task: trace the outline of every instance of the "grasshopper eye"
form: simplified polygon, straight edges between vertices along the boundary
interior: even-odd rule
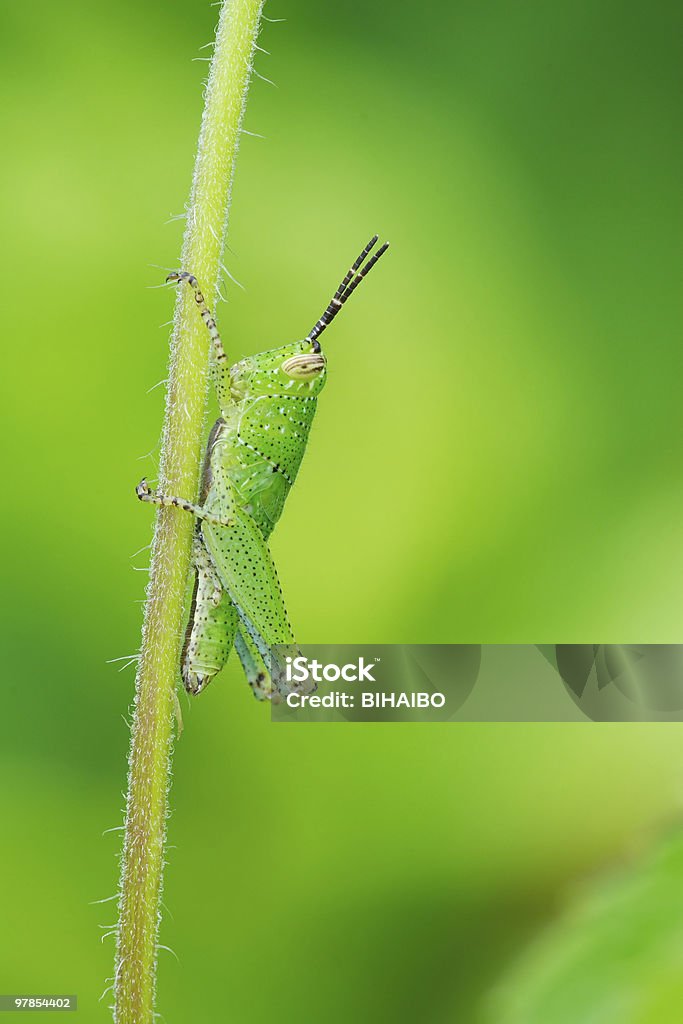
[[[286,375],[296,380],[309,380],[320,374],[325,365],[325,357],[320,353],[313,352],[309,353],[304,353],[293,356],[283,362],[281,368]]]

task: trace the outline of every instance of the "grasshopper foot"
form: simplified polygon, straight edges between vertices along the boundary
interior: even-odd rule
[[[147,482],[146,478],[143,478],[135,488],[137,497],[142,501],[150,500],[152,496],[152,492]]]

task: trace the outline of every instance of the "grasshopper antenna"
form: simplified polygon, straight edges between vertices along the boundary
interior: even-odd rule
[[[345,276],[331,300],[327,308],[306,337],[305,340],[310,342],[314,352],[321,352],[321,347],[318,338],[338,313],[348,298],[389,247],[389,243],[385,242],[365,264],[365,261],[379,239],[375,234],[362,251]]]
[[[207,304],[196,278],[190,273],[182,271],[174,271],[166,277],[166,283],[187,282],[194,292],[196,302],[201,316],[212,339],[215,350],[217,363],[222,366],[227,362],[227,358],[216,322]]]

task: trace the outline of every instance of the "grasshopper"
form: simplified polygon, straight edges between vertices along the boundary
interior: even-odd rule
[[[234,646],[256,698],[277,700],[288,690],[282,681],[282,652],[298,653],[277,574],[267,542],[279,518],[302,461],[320,393],[326,381],[326,359],[318,339],[389,246],[386,242],[370,257],[379,237],[373,237],[350,267],[325,310],[304,339],[243,359],[230,368],[218,328],[194,275],[180,270],[168,275],[167,282],[184,282],[193,289],[197,306],[212,341],[211,375],[221,413],[208,438],[198,503],[152,491],[144,478],[136,488],[138,499],[161,506],[175,506],[197,517],[193,545],[194,586],[186,635],[181,658],[181,672],[186,691],[196,695],[202,691],[226,663]],[[280,661],[274,665],[274,647],[278,645]]]

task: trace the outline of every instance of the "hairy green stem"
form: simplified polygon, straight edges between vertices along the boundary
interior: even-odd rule
[[[117,1024],[152,1024],[154,1010],[157,946],[163,874],[172,738],[173,713],[193,527],[192,517],[174,508],[161,508],[156,521],[136,691],[130,755],[125,833],[122,860],[116,965],[114,1019]],[[209,304],[215,306],[236,157],[263,0],[226,0],[222,5],[207,90],[182,253],[182,268],[197,275]],[[172,339],[159,486],[164,493],[193,497],[197,492],[207,388],[208,338],[189,289],[181,288],[178,293]]]

